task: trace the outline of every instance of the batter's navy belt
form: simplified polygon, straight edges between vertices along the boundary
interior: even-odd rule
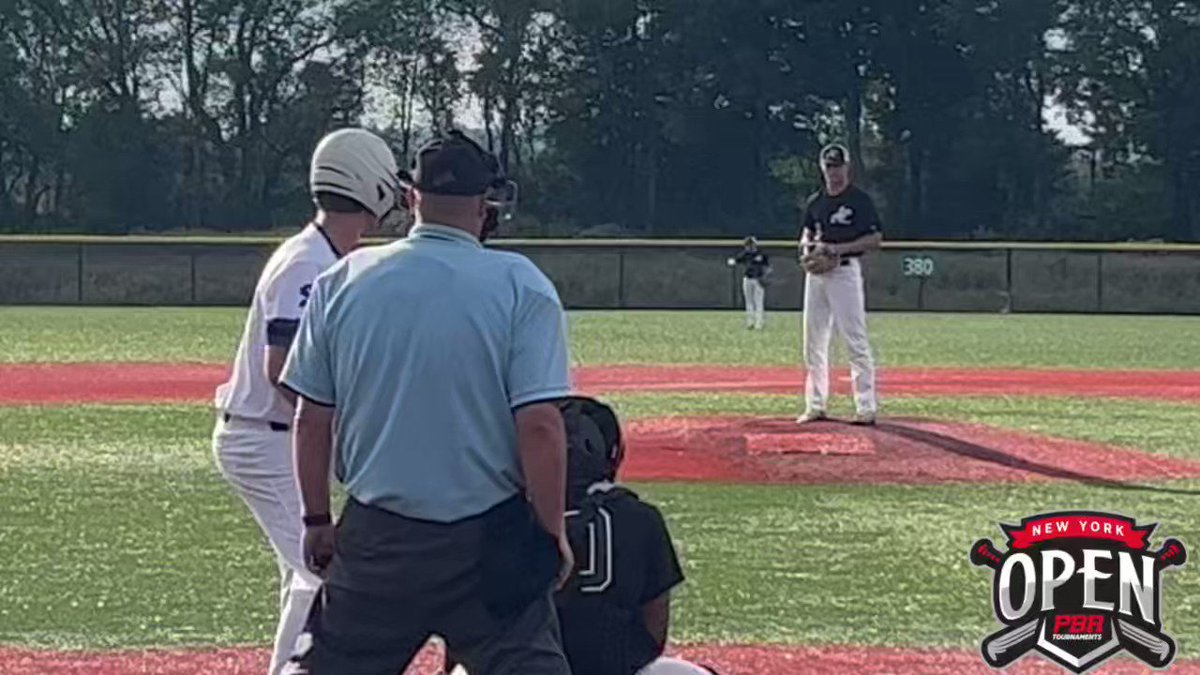
[[[227,423],[234,419],[255,424],[261,424],[267,426],[270,430],[278,432],[286,432],[290,430],[290,425],[273,421],[257,420],[238,416],[227,413],[223,413],[223,420]]]

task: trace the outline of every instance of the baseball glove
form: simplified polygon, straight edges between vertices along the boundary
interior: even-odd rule
[[[818,245],[809,252],[804,254],[801,258],[801,264],[807,273],[814,274],[824,274],[837,267],[840,263],[840,257],[825,245]]]

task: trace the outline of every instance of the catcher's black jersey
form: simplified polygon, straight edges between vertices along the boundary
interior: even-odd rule
[[[567,530],[576,561],[575,574],[556,598],[566,654],[574,675],[632,675],[661,655],[661,649],[646,627],[642,608],[683,581],[683,575],[665,522],[656,508],[639,500],[635,493],[615,486],[588,497],[578,511],[568,511]]]
[[[734,259],[736,263],[745,265],[744,277],[752,279],[759,279],[765,276],[767,268],[769,267],[769,258],[765,252],[760,249],[744,248]]]
[[[866,235],[882,231],[882,224],[870,196],[854,184],[838,195],[830,196],[822,189],[810,196],[807,203],[802,223],[803,229],[810,233],[810,239],[816,239],[819,234],[819,241],[827,243],[846,243]],[[861,252],[847,255],[853,257],[861,256]]]

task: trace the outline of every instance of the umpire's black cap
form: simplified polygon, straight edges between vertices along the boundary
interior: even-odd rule
[[[422,147],[416,154],[410,182],[413,187],[422,193],[455,196],[483,196],[503,175],[494,156],[482,149],[479,145],[459,131],[452,131],[445,136],[434,140]]]

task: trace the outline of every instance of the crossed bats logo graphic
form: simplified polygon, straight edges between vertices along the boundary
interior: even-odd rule
[[[1173,640],[1161,630],[1161,620],[1139,625],[1111,610],[1093,614],[1111,619],[1115,645],[1107,643],[1079,657],[1046,643],[1044,636],[1048,628],[1043,625],[1056,611],[1040,611],[1035,606],[1014,621],[1004,619],[997,599],[996,616],[1007,626],[983,639],[981,649],[984,660],[994,668],[1004,668],[1035,648],[1069,670],[1081,672],[1095,666],[1122,648],[1152,667],[1161,668],[1171,663],[1176,653],[1176,646]],[[1030,546],[1028,542],[1017,544],[1023,533],[1018,526],[1003,526],[1010,536],[1010,550],[1001,553],[988,538],[977,540],[971,547],[969,559],[974,565],[991,568],[994,574],[994,589],[999,599],[1006,560],[1015,553],[1018,546]],[[1187,551],[1180,539],[1168,538],[1158,550],[1152,553],[1130,546],[1130,552],[1152,557],[1154,585],[1161,592],[1161,570],[1182,565],[1187,561]],[[1127,523],[1137,536],[1148,536],[1155,526],[1136,527],[1131,519],[1107,514],[1076,512],[1064,512],[1031,517],[1023,520],[1021,525],[1027,529],[1031,522],[1044,522],[1048,518],[1058,518],[1065,521],[1074,518],[1095,518]],[[1156,616],[1161,607],[1156,597],[1154,609]],[[1076,541],[1087,540],[1087,536],[1076,536]],[[1048,536],[1065,539],[1067,535]]]

